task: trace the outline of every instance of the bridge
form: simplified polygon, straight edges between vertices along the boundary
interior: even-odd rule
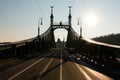
[[[120,57],[120,46],[112,45],[98,42],[82,37],[82,32],[81,34],[80,36],[74,31],[72,27],[72,23],[71,6],[69,6],[69,10],[68,21],[66,22],[55,22],[54,19],[53,10],[53,6],[51,6],[50,25],[50,27],[44,33],[40,35],[39,32],[40,34],[39,25],[38,28],[38,34],[36,37],[29,39],[21,41],[13,42],[8,44],[0,45],[0,58],[1,60],[16,59],[24,60],[24,62],[19,64],[15,65],[11,67],[8,67],[8,69],[2,71],[2,68],[0,74],[2,76],[4,76],[0,78],[0,80],[63,80],[61,79],[68,80],[105,80],[120,79],[120,63],[118,60]],[[54,30],[58,29],[61,28],[68,30],[67,40],[65,44],[65,48],[56,48],[56,46],[54,34]],[[75,53],[71,53],[69,52],[71,48],[75,48],[76,49]],[[13,62],[8,60],[9,64]],[[80,31],[83,32],[82,31],[82,27]]]

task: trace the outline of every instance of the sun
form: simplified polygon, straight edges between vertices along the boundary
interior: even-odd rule
[[[92,26],[96,24],[97,19],[95,15],[93,14],[87,14],[85,17],[85,24],[89,26]]]

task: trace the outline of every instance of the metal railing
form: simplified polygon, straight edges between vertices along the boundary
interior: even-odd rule
[[[42,45],[46,42],[42,40],[42,39],[50,33],[51,28],[48,29],[48,30],[39,36],[24,40],[13,42],[12,42],[8,44],[6,44],[0,45],[0,59],[3,59],[13,57],[20,57],[21,58],[32,55],[33,53],[33,55],[37,53],[35,52],[37,52],[43,49],[44,51],[45,48],[49,48],[47,46],[43,46],[42,48]]]
[[[120,62],[116,59],[119,58],[120,58],[120,46],[108,44],[100,42],[95,41],[90,39],[82,38],[79,42],[79,48],[80,54],[82,57],[81,58],[87,61],[97,64],[104,65],[108,64],[120,66]]]

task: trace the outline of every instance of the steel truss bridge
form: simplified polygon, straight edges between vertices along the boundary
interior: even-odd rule
[[[27,57],[29,55],[37,55],[37,52],[41,52],[40,51],[56,47],[54,35],[54,30],[61,28],[66,29],[68,32],[66,44],[66,47],[71,48],[69,47],[73,47],[77,49],[77,51],[79,51],[81,56],[83,56],[83,59],[88,60],[94,60],[92,61],[101,64],[107,64],[105,63],[114,64],[118,64],[117,58],[120,57],[120,46],[116,46],[110,45],[103,43],[93,41],[89,39],[84,39],[86,38],[79,37],[79,35],[73,30],[72,25],[71,7],[69,7],[69,10],[68,21],[64,23],[65,22],[55,22],[54,20],[53,11],[53,7],[51,7],[50,24],[50,26],[47,31],[42,34],[30,39],[25,40],[11,43],[9,44],[1,45],[0,48],[0,59],[4,59],[12,57],[16,57],[20,58]]]

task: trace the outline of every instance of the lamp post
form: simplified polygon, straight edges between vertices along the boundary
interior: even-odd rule
[[[40,29],[40,25],[43,25],[42,20],[43,20],[42,17],[39,17],[38,24],[38,43],[39,41],[38,50],[42,49],[41,48],[41,44],[42,46],[41,42]]]
[[[40,25],[43,25],[42,20],[44,19],[41,17],[39,17],[38,24],[38,38],[40,35]],[[40,23],[40,21],[41,21],[41,22]]]
[[[80,25],[80,38],[82,38],[82,18],[80,16],[78,19],[78,25]]]

